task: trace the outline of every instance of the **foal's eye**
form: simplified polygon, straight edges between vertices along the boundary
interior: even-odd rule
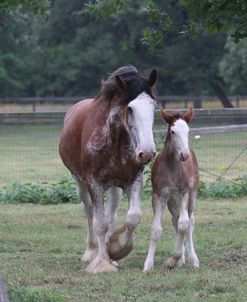
[[[171,132],[172,134],[176,134],[175,133],[172,129]]]

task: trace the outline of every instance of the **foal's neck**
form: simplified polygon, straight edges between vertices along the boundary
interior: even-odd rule
[[[174,165],[173,164],[180,161],[178,157],[177,153],[174,147],[171,142],[171,135],[168,129],[168,133],[167,133],[164,145],[162,152],[162,159],[166,161],[168,165],[170,164]]]

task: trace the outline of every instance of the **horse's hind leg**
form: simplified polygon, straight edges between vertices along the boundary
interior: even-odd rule
[[[112,234],[115,228],[116,212],[117,209],[122,195],[122,189],[117,187],[113,187],[108,190],[109,198],[107,209],[106,208],[105,214],[108,224],[108,229],[106,241],[108,241],[109,238]]]
[[[166,204],[165,202],[162,202],[161,198],[157,194],[153,194],[152,201],[154,215],[151,228],[150,241],[150,243],[147,257],[144,266],[144,272],[147,271],[151,270],[153,266],[156,247],[159,239],[162,233],[162,227],[161,222],[163,214],[164,209]]]
[[[81,260],[85,262],[91,262],[96,256],[98,252],[98,247],[96,235],[95,236],[93,225],[93,207],[90,196],[87,189],[83,183],[78,182],[80,200],[83,202],[84,206],[84,210],[86,214],[88,222],[87,238],[86,243],[86,249],[82,256],[81,255]]]

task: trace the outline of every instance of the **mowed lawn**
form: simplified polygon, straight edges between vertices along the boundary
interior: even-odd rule
[[[68,170],[64,167],[58,153],[59,138],[61,133],[62,125],[53,125],[46,124],[42,125],[0,125],[0,160],[1,164],[0,177],[0,187],[16,181],[23,183],[40,181],[55,182],[64,176],[69,176]],[[230,164],[234,163],[225,176],[228,178],[236,178],[240,176],[246,175],[247,167],[247,132],[237,132],[233,133],[229,133],[205,135],[201,135],[200,140],[195,140],[194,136],[191,136],[191,147],[195,150],[201,169],[201,180],[211,181],[215,179],[211,173],[221,175]],[[163,142],[160,140],[156,142],[158,152],[163,145]],[[161,127],[165,134],[166,128],[163,124]]]
[[[85,246],[86,232],[86,219],[80,205],[71,204],[51,206],[19,205],[10,205],[0,204],[0,271],[9,293],[11,302],[45,302],[76,301],[80,302],[93,301],[183,301],[247,301],[247,202],[245,198],[233,200],[199,200],[195,211],[196,221],[196,228],[194,234],[195,247],[202,266],[197,271],[186,266],[169,271],[164,270],[164,262],[173,250],[175,237],[170,220],[170,216],[166,210],[164,222],[165,229],[157,249],[154,271],[147,273],[142,273],[143,266],[149,242],[149,235],[152,212],[150,204],[150,197],[146,196],[142,202],[143,218],[136,232],[136,247],[129,256],[119,262],[119,272],[114,274],[88,275],[84,270],[86,266],[79,261],[80,255]],[[126,214],[127,202],[123,201],[120,205],[118,221],[122,224]]]

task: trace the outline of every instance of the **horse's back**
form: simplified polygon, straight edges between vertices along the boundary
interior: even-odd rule
[[[78,116],[82,115],[82,114],[87,112],[87,110],[91,105],[94,99],[86,99],[81,101],[80,101],[72,106],[66,113],[65,115],[64,122],[64,126],[68,124],[71,120],[72,121]]]

